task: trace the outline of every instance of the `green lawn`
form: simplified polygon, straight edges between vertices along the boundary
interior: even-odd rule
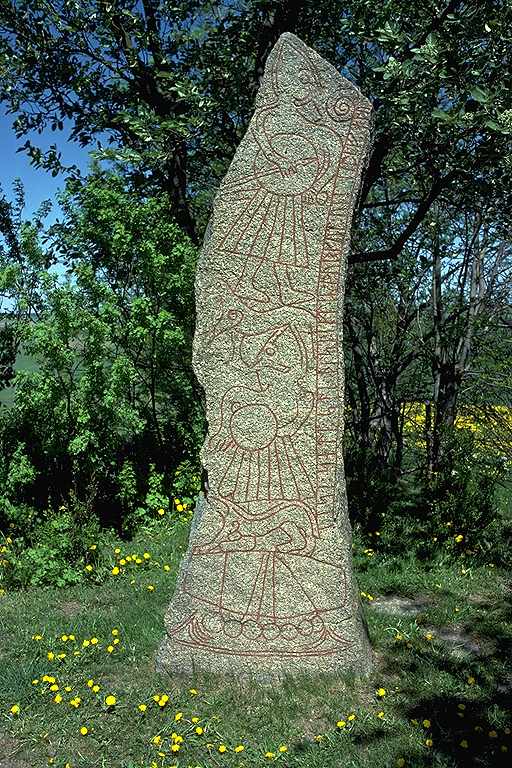
[[[188,525],[180,522],[168,530],[166,524],[128,544],[119,542],[101,553],[100,562],[111,564],[130,553],[143,562],[127,564],[123,573],[96,584],[94,571],[88,584],[63,590],[34,588],[26,592],[8,593],[0,598],[0,768],[38,768],[45,765],[105,768],[156,766],[250,768],[274,764],[320,768],[392,768],[396,766],[506,766],[512,752],[506,706],[512,692],[512,674],[506,666],[512,638],[510,597],[503,573],[492,567],[425,565],[366,554],[358,543],[354,550],[364,608],[375,653],[375,671],[369,679],[324,678],[287,680],[280,686],[258,687],[202,674],[192,679],[163,678],[153,670],[154,654],[163,634],[163,614],[172,592],[177,566],[186,544]],[[416,599],[420,612],[412,616],[396,613],[382,600],[387,593]],[[475,643],[479,653],[450,648],[441,637],[448,630]],[[109,708],[104,701],[111,694],[117,702]],[[10,712],[18,704],[19,714]]]

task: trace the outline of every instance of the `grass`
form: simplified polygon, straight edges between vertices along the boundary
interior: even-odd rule
[[[178,565],[186,544],[188,525],[179,521],[170,529],[165,525],[101,552],[101,560],[112,565],[123,556],[136,553],[141,563],[128,563],[123,573],[96,584],[94,571],[88,583],[63,590],[34,588],[0,597],[0,768],[37,768],[48,765],[77,768],[131,768],[171,766],[182,768],[250,768],[267,765],[319,768],[493,766],[508,765],[512,749],[506,704],[512,692],[512,675],[506,665],[512,638],[510,599],[504,573],[493,567],[466,568],[459,564],[421,564],[413,559],[393,559],[378,554],[368,557],[358,542],[353,551],[375,658],[375,670],[369,678],[324,677],[286,680],[282,685],[260,687],[202,674],[190,679],[162,677],[154,671],[154,655],[163,635],[163,615],[173,590]],[[479,656],[463,650],[451,651],[442,638],[446,630],[471,637],[481,650]],[[396,614],[385,601],[389,593],[416,600],[416,615]],[[108,707],[105,698],[113,694],[116,704]],[[81,698],[77,708],[69,702]]]

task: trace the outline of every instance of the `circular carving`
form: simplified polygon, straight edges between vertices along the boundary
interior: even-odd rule
[[[242,630],[242,623],[237,620],[227,620],[224,624],[224,634],[231,638],[235,639],[241,636]]]
[[[248,620],[243,623],[242,628],[242,632],[243,636],[251,640],[254,640],[260,637],[262,633],[262,629],[260,625],[256,622],[252,620]]]
[[[243,449],[251,450],[265,448],[273,442],[277,435],[277,421],[276,417],[270,408],[265,403],[256,403],[242,406],[235,411],[231,416],[230,427],[231,434],[236,443]]]
[[[273,640],[277,638],[280,634],[280,630],[277,624],[272,624],[268,623],[270,624],[263,625],[262,630],[263,637],[267,640]]]
[[[352,107],[349,101],[342,95],[338,95],[327,102],[326,106],[326,110],[329,116],[334,120],[338,122],[344,122],[349,119],[352,111]]]
[[[281,632],[283,637],[287,640],[292,640],[296,638],[298,634],[297,627],[290,624],[286,624],[281,627]]]

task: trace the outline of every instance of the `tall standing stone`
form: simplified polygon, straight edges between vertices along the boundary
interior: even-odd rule
[[[166,618],[167,635],[158,654],[159,667],[175,673],[201,669],[270,678],[293,672],[368,671],[372,661],[352,573],[351,548],[342,453],[344,375],[342,353],[342,319],[346,263],[352,214],[369,145],[370,103],[329,64],[292,34],[281,35],[268,59],[253,118],[219,190],[201,254],[196,281],[197,326],[194,344],[194,369],[205,392],[209,432],[201,454],[209,481],[208,497],[199,499],[188,548]]]

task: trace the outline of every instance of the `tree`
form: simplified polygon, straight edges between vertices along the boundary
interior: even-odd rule
[[[442,5],[433,1],[405,6],[397,0],[375,4],[365,0],[304,0],[295,4],[274,0],[253,0],[219,5],[183,0],[177,3],[130,0],[11,0],[0,9],[0,60],[4,79],[0,99],[16,117],[15,128],[19,137],[49,125],[58,130],[69,119],[72,138],[85,145],[112,140],[113,148],[102,148],[99,156],[116,158],[129,166],[138,185],[167,190],[177,222],[195,239],[204,226],[209,199],[247,126],[253,106],[255,88],[271,45],[282,30],[294,31],[358,83],[375,106],[375,138],[361,193],[361,216],[351,259],[355,262],[398,258],[441,194],[467,200],[502,194],[510,207],[510,170],[502,161],[509,151],[512,125],[510,20],[512,10],[507,0],[448,0]],[[56,146],[44,157],[28,138],[25,148],[35,161],[58,171],[60,161]],[[384,210],[392,225],[382,227]]]

